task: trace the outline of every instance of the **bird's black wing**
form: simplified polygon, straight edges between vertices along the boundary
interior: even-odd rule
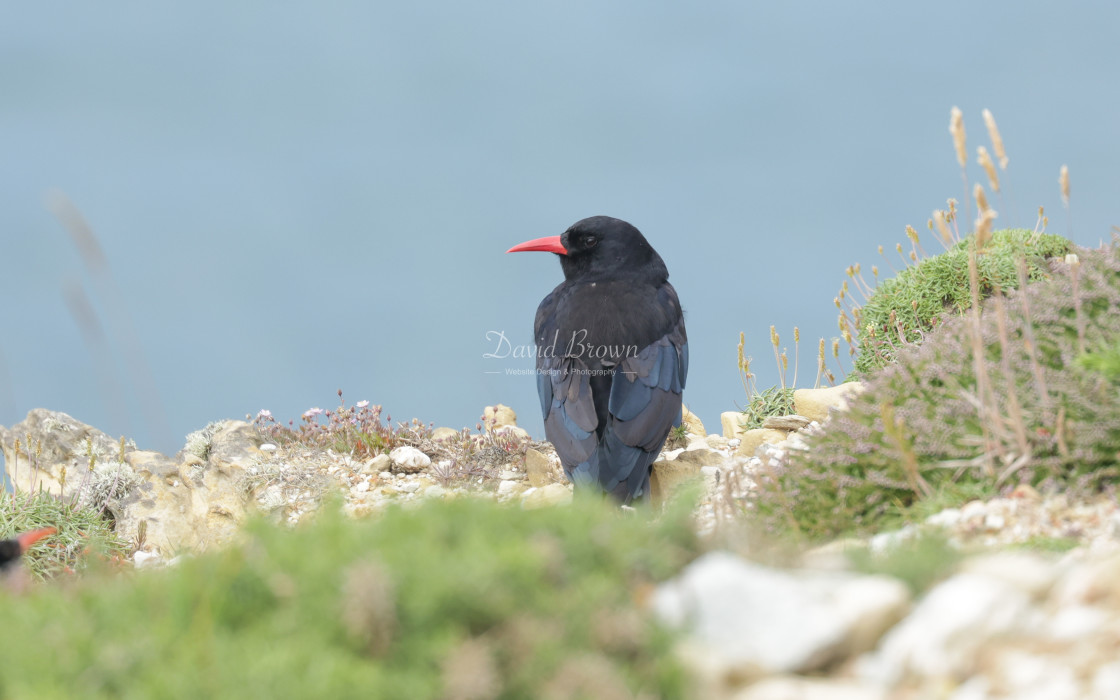
[[[570,479],[577,484],[596,485],[625,503],[648,496],[650,466],[657,457],[671,427],[681,423],[681,396],[687,372],[688,350],[683,318],[675,291],[667,282],[657,288],[641,324],[619,330],[591,333],[592,337],[635,349],[621,358],[600,361],[567,352],[563,342],[569,330],[554,322],[560,287],[541,303],[536,322],[538,385],[547,436],[554,445]],[[555,333],[562,333],[557,343]]]

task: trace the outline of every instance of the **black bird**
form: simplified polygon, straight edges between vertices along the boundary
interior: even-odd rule
[[[5,572],[15,565],[23,554],[37,541],[56,532],[56,528],[48,527],[26,532],[12,539],[0,540],[0,572]]]
[[[561,235],[536,239],[515,246],[506,252],[546,251],[558,254],[565,278],[539,305],[535,322],[537,382],[547,437],[555,447],[568,477],[580,489],[595,488],[611,494],[624,504],[648,499],[651,467],[673,426],[680,426],[682,399],[688,364],[688,348],[682,309],[663,260],[636,228],[623,220],[597,215],[575,223]]]

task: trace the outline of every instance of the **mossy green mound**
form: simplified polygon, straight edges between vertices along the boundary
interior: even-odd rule
[[[858,329],[859,349],[854,365],[856,372],[865,375],[894,361],[900,347],[920,342],[946,319],[964,312],[972,306],[969,277],[968,256],[969,238],[944,253],[927,258],[879,284],[861,309]],[[1019,287],[1018,264],[1025,258],[1029,280],[1039,280],[1047,275],[1047,259],[1065,255],[1071,248],[1071,242],[1060,236],[1021,229],[1007,229],[994,232],[978,262],[980,298],[987,298],[995,288],[1009,290]]]
[[[670,654],[671,636],[650,622],[636,601],[651,583],[668,578],[697,553],[686,515],[663,517],[652,525],[645,514],[624,513],[601,503],[577,503],[570,508],[524,511],[469,499],[389,512],[376,520],[354,521],[327,512],[311,525],[290,531],[260,522],[250,524],[244,545],[188,559],[165,571],[90,576],[67,587],[47,584],[22,597],[0,597],[4,634],[0,636],[0,696],[36,698],[245,698],[396,698],[683,697],[683,673]]]

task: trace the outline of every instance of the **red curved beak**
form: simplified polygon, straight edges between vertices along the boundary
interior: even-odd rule
[[[57,532],[56,527],[46,527],[21,534],[16,539],[20,546],[21,553],[25,553],[32,545],[41,539]]]
[[[517,245],[507,250],[507,253],[531,251],[540,251],[551,252],[567,256],[568,250],[562,245],[560,236],[549,236],[528,241]]]

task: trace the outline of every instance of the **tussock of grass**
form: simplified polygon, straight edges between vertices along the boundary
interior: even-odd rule
[[[761,427],[766,418],[774,416],[784,416],[794,413],[793,388],[782,388],[775,386],[751,397],[747,405],[743,410],[740,424],[744,429],[749,430]]]
[[[36,578],[47,578],[66,572],[84,569],[88,562],[87,552],[118,560],[129,553],[130,548],[115,535],[112,522],[105,517],[98,508],[80,505],[62,500],[46,492],[33,494],[25,492],[0,495],[0,539],[10,538],[29,530],[51,526],[59,531],[34,545],[23,558],[22,565]]]
[[[244,545],[196,557],[170,569],[132,577],[92,575],[68,588],[40,588],[22,599],[0,598],[4,632],[0,637],[0,696],[45,698],[95,697],[118,698],[187,697],[229,698],[390,697],[414,699],[452,697],[683,697],[683,675],[670,653],[671,637],[648,620],[636,603],[648,585],[669,577],[695,555],[696,545],[685,514],[668,515],[651,524],[647,518],[588,501],[567,508],[526,511],[466,500],[429,503],[418,509],[391,510],[375,521],[352,521],[327,510],[311,525],[287,531],[258,521],[249,525]]]

